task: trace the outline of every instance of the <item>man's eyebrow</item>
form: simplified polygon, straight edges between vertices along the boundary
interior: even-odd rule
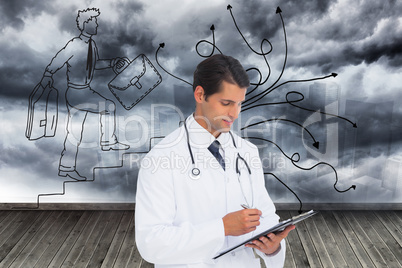
[[[236,101],[229,99],[221,99],[221,101],[225,101],[233,103],[236,103]],[[239,102],[242,103],[246,100],[245,99],[241,101]]]

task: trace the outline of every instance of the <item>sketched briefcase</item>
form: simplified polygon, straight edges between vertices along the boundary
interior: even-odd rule
[[[39,139],[43,137],[54,137],[56,132],[58,116],[58,90],[48,85],[44,88],[39,82],[29,96],[29,102],[27,122],[26,131],[25,136],[30,140],[35,140]]]
[[[131,61],[131,62],[127,60],[126,64],[121,69],[123,70],[118,70],[116,75],[108,84],[110,90],[126,110],[130,109],[138,103],[156,87],[163,81],[161,76],[146,56],[141,54]]]

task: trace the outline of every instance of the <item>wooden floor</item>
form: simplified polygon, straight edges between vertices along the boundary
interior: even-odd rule
[[[142,260],[135,246],[133,211],[29,211],[5,210],[0,212],[0,267],[21,267],[25,268],[38,267],[114,267],[118,268],[127,267],[154,267]],[[402,211],[348,211],[322,212],[304,222],[298,224],[296,230],[290,233],[287,239],[287,255],[285,267],[402,267]],[[282,219],[298,214],[293,211],[277,211]]]

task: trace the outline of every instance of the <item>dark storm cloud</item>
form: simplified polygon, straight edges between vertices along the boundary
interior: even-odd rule
[[[124,55],[129,50],[133,50],[138,54],[154,54],[157,48],[153,46],[153,40],[155,35],[154,31],[158,29],[149,28],[149,22],[143,19],[144,5],[141,3],[133,1],[126,3],[116,2],[115,7],[118,14],[118,19],[114,23],[103,20],[100,14],[99,37],[99,46],[102,47],[102,52],[106,57],[129,56],[131,59],[138,55]],[[105,13],[108,11],[106,10],[100,11]]]
[[[297,1],[290,0],[286,1],[237,1],[238,7],[234,8],[233,12],[238,23],[248,31],[254,36],[259,37],[262,41],[262,38],[272,39],[277,32],[282,32],[282,24],[278,14],[276,12],[278,6],[282,11],[282,15],[285,21],[285,28],[287,22],[293,22],[295,23],[303,21],[303,22],[316,20],[322,17],[327,12],[331,2],[329,1],[321,1],[317,0],[311,1]]]
[[[1,58],[3,63],[0,68],[0,81],[1,85],[0,90],[0,95],[2,95],[17,98],[27,98],[30,92],[36,84],[40,81],[43,71],[47,64],[43,58],[38,55],[30,48],[24,44],[10,44],[2,41],[2,47]]]
[[[348,65],[357,65],[364,62],[368,64],[378,61],[382,57],[387,58],[389,67],[400,67],[402,62],[401,49],[401,33],[396,30],[401,28],[399,19],[402,9],[402,4],[397,1],[388,1],[384,2],[372,1],[349,2],[345,1],[278,1],[269,3],[261,1],[242,1],[235,4],[232,10],[236,18],[239,27],[248,38],[254,48],[258,49],[263,37],[274,43],[283,39],[282,25],[278,16],[275,12],[277,5],[281,8],[288,39],[289,54],[287,66],[292,67],[319,67],[322,73],[328,73]],[[269,48],[266,44],[265,51]]]
[[[18,30],[22,29],[24,27],[24,23],[23,18],[29,15],[35,16],[38,15],[45,10],[50,11],[52,10],[51,5],[50,7],[46,1],[24,0],[15,0],[11,1],[0,1],[0,29],[4,30],[3,29],[8,26],[12,27]]]

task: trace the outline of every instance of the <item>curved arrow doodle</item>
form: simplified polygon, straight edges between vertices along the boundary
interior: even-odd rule
[[[166,72],[168,74],[173,77],[190,85],[191,86],[193,85],[189,82],[183,79],[176,76],[169,72],[159,63],[158,58],[158,54],[160,49],[165,47],[165,43],[160,43],[158,48],[155,53],[155,59],[160,68]]]
[[[282,121],[289,122],[296,125],[300,126],[303,129],[310,135],[314,142],[313,145],[315,148],[319,149],[319,141],[317,141],[308,129],[302,125],[294,121],[288,119],[278,118],[272,118],[274,119],[270,119],[262,121],[252,124],[251,124],[240,129],[241,130],[264,123],[274,121]]]

